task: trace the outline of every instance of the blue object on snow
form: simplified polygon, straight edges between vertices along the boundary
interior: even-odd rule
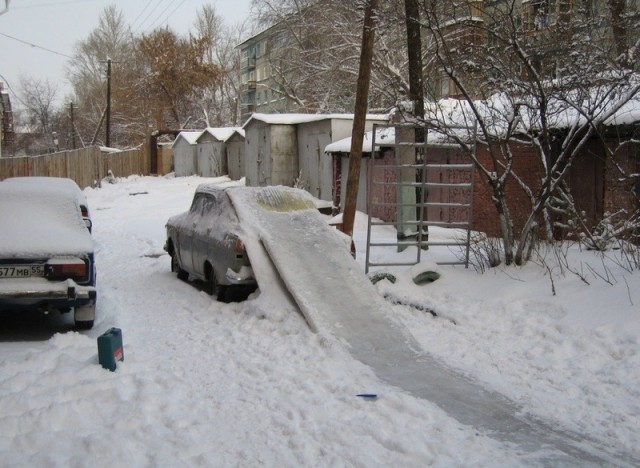
[[[360,394],[356,395],[356,396],[369,400],[373,400],[377,399],[377,394],[363,393],[365,394]]]
[[[111,371],[115,371],[117,366],[117,361],[124,361],[124,356],[122,338],[122,333],[121,329],[115,327],[110,329],[97,338],[99,362],[102,366],[102,367]]]

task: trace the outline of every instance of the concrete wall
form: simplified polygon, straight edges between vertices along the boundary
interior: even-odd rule
[[[252,120],[245,129],[245,167],[246,185],[251,186],[264,186],[270,167],[269,154],[270,136],[268,130],[268,125],[260,121]]]
[[[324,149],[328,144],[332,142],[331,121],[325,120],[326,121],[312,122],[298,125],[298,157],[299,167],[300,187],[308,191],[317,198],[329,201],[332,199],[332,159],[324,153]]]
[[[265,185],[282,185],[291,186],[299,173],[297,136],[296,127],[293,125],[270,125],[270,177],[267,177]]]

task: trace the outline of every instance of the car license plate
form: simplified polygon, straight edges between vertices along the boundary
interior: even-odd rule
[[[0,265],[0,279],[5,278],[17,278],[40,277],[44,276],[44,264],[24,264],[22,265]]]

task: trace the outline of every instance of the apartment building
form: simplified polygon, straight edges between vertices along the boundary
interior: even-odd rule
[[[254,112],[261,113],[282,113],[298,110],[286,96],[274,78],[273,68],[277,61],[278,54],[282,52],[284,33],[276,25],[251,37],[236,47],[241,53],[241,85],[240,96],[242,121],[246,121]]]

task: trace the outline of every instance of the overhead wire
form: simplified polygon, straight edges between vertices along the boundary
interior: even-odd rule
[[[160,16],[168,9],[171,4],[171,0],[158,0],[154,6],[155,8],[147,13],[143,21],[139,23],[134,32],[135,33],[144,33],[144,31],[150,29],[154,25],[158,18]],[[159,8],[164,8],[161,14],[156,16],[154,20],[152,17]]]
[[[172,5],[176,3],[177,0],[170,0],[170,2],[165,8],[156,18],[147,29],[152,29],[159,21]],[[163,24],[170,16],[170,14],[166,16],[164,20],[160,21],[160,24]]]
[[[136,17],[131,24],[131,29],[134,30],[138,21],[146,11],[153,1],[154,0],[148,0],[144,7]]]
[[[19,42],[29,46],[33,48],[37,48],[54,54],[62,56],[66,58],[72,59],[74,58],[66,54],[59,52],[47,48],[15,37],[4,33],[0,33],[0,35]]]

